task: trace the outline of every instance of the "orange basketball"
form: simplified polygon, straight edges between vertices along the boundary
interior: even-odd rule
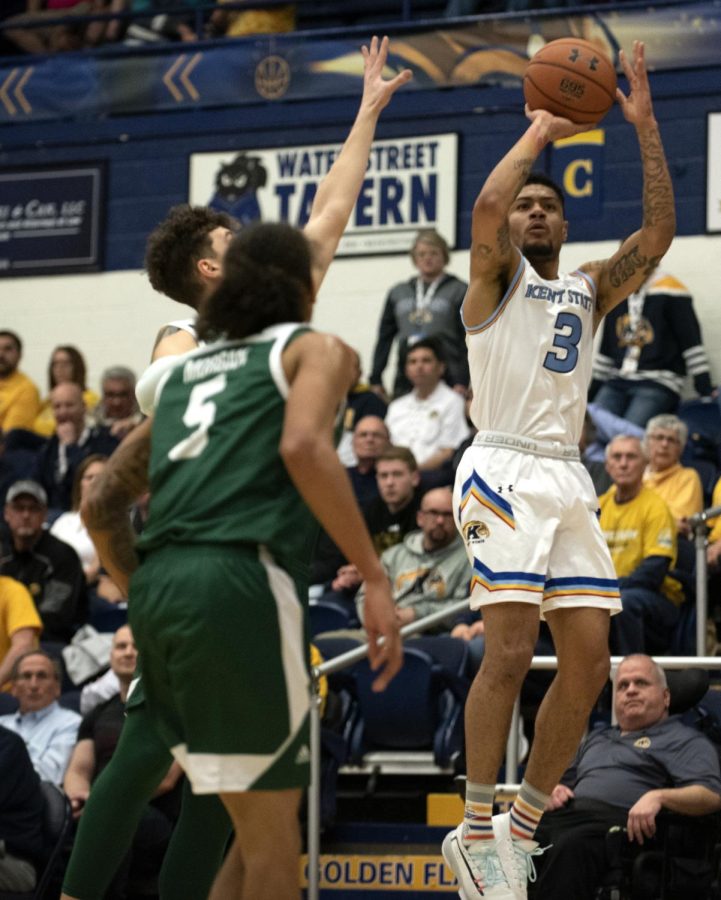
[[[589,41],[573,38],[561,38],[544,45],[530,60],[523,79],[524,96],[530,109],[543,109],[579,124],[592,124],[598,122],[607,114],[614,102],[617,82],[615,69],[607,56]]]

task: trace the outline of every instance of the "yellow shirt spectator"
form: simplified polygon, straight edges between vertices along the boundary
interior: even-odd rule
[[[664,500],[676,520],[686,518],[702,511],[703,507],[703,491],[699,475],[695,469],[676,464],[666,469],[652,472],[648,468],[644,474],[644,485],[650,488]]]
[[[0,690],[6,691],[10,689],[9,673],[15,660],[23,653],[37,647],[38,637],[42,629],[42,622],[29,592],[24,585],[12,578],[0,575]]]
[[[653,556],[670,557],[672,569],[676,560],[676,529],[673,517],[666,503],[654,492],[648,488],[643,487],[637,496],[627,502],[618,504],[615,498],[617,488],[613,485],[599,500],[601,512],[600,525],[606,539],[618,577],[622,578],[631,575],[646,557]],[[685,600],[680,583],[667,574],[660,588],[665,597],[677,606]]]
[[[225,36],[232,37],[254,34],[266,34],[290,32],[295,31],[295,5],[289,4],[266,9],[231,10],[227,11],[227,24],[225,28]],[[220,5],[232,0],[219,0]]]
[[[34,383],[27,376],[16,370],[6,377],[0,380],[0,427],[6,432],[14,428],[32,429],[35,418],[40,407],[40,399],[38,390]]]

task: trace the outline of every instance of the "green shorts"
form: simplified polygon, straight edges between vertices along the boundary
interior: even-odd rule
[[[187,774],[195,793],[242,792],[252,790],[277,790],[307,786],[309,779],[309,722],[310,686],[304,605],[299,599],[293,579],[261,547],[169,546],[148,554],[131,581],[130,621],[142,659],[142,680],[147,706],[157,731]]]

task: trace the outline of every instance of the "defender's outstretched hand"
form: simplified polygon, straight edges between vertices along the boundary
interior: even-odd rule
[[[628,122],[638,127],[655,121],[651,95],[645,61],[645,47],[643,42],[634,41],[633,48],[633,63],[629,62],[623,50],[618,55],[629,84],[629,95],[627,96],[618,88],[616,94],[624,116]]]
[[[411,80],[412,74],[411,69],[405,69],[389,80],[384,80],[383,73],[387,60],[389,40],[386,35],[380,42],[377,36],[373,36],[369,47],[364,44],[361,49],[364,60],[364,86],[362,104],[368,104],[380,111],[386,106],[397,89]]]

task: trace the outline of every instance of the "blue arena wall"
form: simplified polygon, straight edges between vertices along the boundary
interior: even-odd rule
[[[107,176],[103,230],[104,270],[139,269],[147,233],[171,205],[189,198],[189,158],[193,153],[339,143],[345,136],[357,109],[361,86],[357,48],[369,35],[362,29],[341,35],[334,33],[172,45],[139,53],[100,52],[35,59],[24,57],[0,60],[0,169],[7,170],[68,162],[105,161]],[[599,35],[613,56],[639,34],[647,41],[655,108],[670,163],[677,199],[679,236],[706,232],[707,114],[721,110],[721,3],[671,4],[651,14],[644,8],[558,16],[481,18],[440,27],[402,27],[392,32],[391,64],[396,68],[411,64],[415,83],[398,94],[381,117],[377,139],[458,134],[456,247],[468,248],[470,213],[474,197],[491,168],[524,128],[520,79],[530,35],[536,30],[546,39],[572,34]],[[616,106],[603,122],[597,140],[548,150],[540,164],[575,191],[569,211],[571,241],[620,239],[640,224],[641,172],[637,142]],[[271,59],[283,60],[288,69],[280,72]]]

